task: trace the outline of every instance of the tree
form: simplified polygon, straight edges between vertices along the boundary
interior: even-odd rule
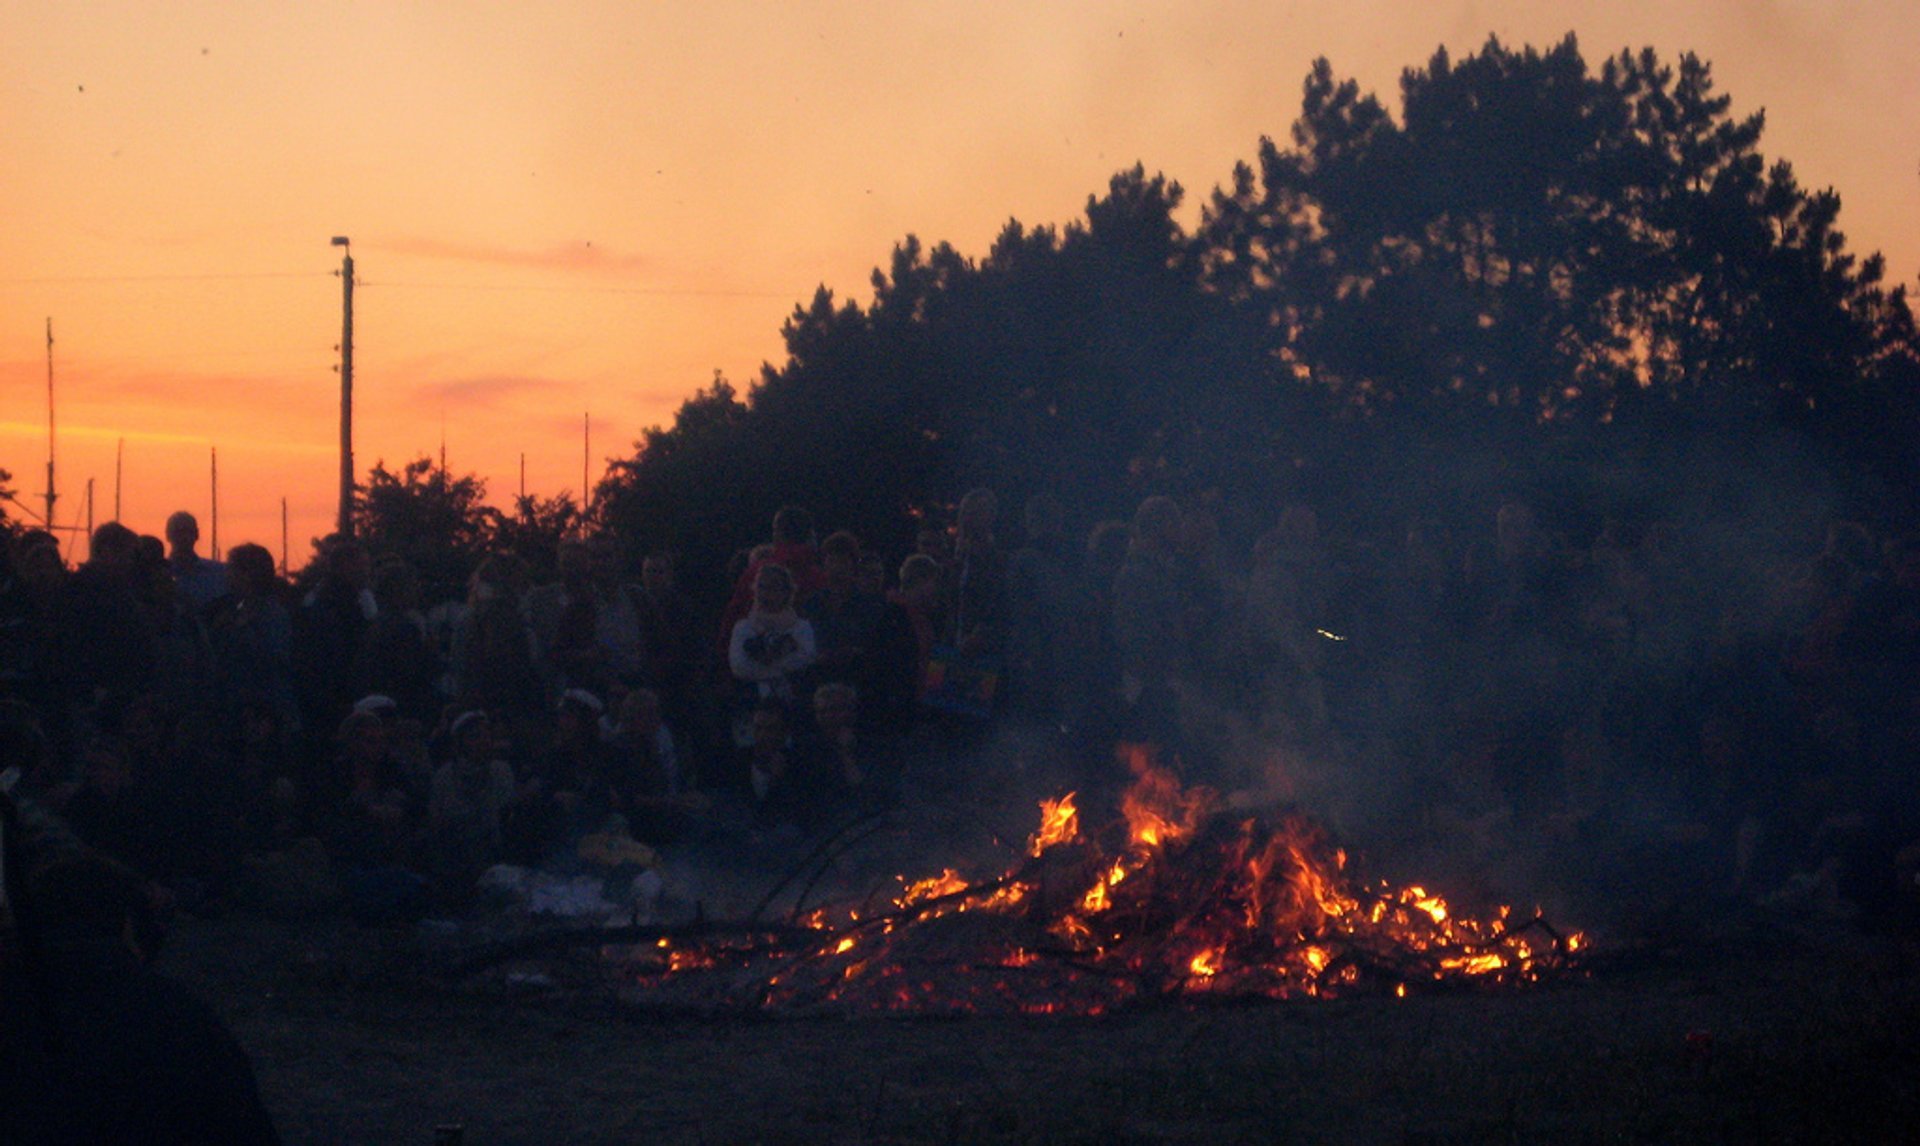
[[[14,521],[7,506],[17,503],[17,493],[11,486],[12,474],[0,467],[0,531],[12,535],[19,531],[18,523]]]
[[[615,534],[648,549],[671,549],[684,553],[685,585],[696,594],[716,578],[732,547],[740,544],[752,508],[763,500],[749,439],[748,408],[725,377],[716,370],[710,383],[682,402],[671,427],[649,427],[636,444],[634,457],[613,460],[595,492],[596,513]]]
[[[865,308],[822,286],[783,325],[786,355],[739,394],[721,378],[686,402],[672,427],[651,429],[600,488],[608,521],[653,543],[686,547],[689,568],[710,569],[762,537],[775,507],[797,501],[887,552],[904,552],[916,522],[938,518],[969,487],[988,484],[1009,500],[1049,490],[1090,518],[1128,513],[1145,493],[1168,492],[1211,501],[1258,530],[1283,498],[1303,497],[1379,523],[1556,485],[1597,500],[1595,469],[1628,457],[1668,492],[1686,489],[1688,440],[1737,459],[1771,433],[1780,467],[1820,463],[1868,498],[1894,492],[1911,504],[1920,446],[1920,348],[1904,290],[1884,288],[1882,261],[1847,252],[1836,193],[1801,189],[1789,165],[1761,157],[1762,116],[1732,117],[1703,60],[1624,52],[1591,69],[1571,36],[1544,51],[1489,42],[1459,61],[1443,50],[1401,77],[1399,115],[1318,60],[1285,147],[1270,139],[1210,197],[1192,234],[1179,224],[1182,186],[1139,165],[1117,173],[1079,218],[1057,227],[1009,221],[983,257],[908,235],[871,276],[872,300]]]
[[[483,504],[486,483],[472,474],[456,478],[424,456],[406,464],[398,474],[385,469],[384,460],[375,464],[359,492],[354,511],[355,533],[375,557],[391,556],[407,561],[418,572],[425,597],[433,601],[464,596],[468,579],[488,550],[499,515]]]
[[[1210,286],[1267,313],[1278,353],[1347,410],[1375,413],[1396,407],[1423,418],[1484,407],[1527,422],[1598,421],[1673,405],[1779,414],[1852,387],[1882,347],[1874,331],[1905,309],[1904,292],[1882,292],[1880,261],[1855,262],[1836,229],[1838,195],[1803,191],[1784,162],[1767,168],[1757,150],[1764,118],[1730,119],[1728,97],[1715,94],[1708,64],[1689,54],[1671,69],[1649,51],[1622,54],[1591,73],[1571,36],[1547,51],[1508,49],[1496,39],[1457,63],[1443,50],[1401,78],[1401,122],[1319,60],[1308,78],[1290,150],[1262,141],[1259,180],[1244,166],[1210,204],[1199,234]]]
[[[549,579],[555,574],[555,555],[562,540],[579,534],[588,527],[587,517],[570,492],[543,499],[534,494],[515,497],[512,513],[491,512],[491,548],[513,554],[523,562],[535,582]]]

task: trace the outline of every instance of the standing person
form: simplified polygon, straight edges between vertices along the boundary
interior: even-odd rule
[[[615,686],[636,687],[648,681],[648,662],[640,586],[627,581],[620,548],[612,534],[600,533],[588,539],[594,606],[593,644],[598,657],[597,674],[601,691],[612,691]]]
[[[792,575],[783,565],[769,564],[761,567],[755,579],[752,609],[733,628],[729,641],[728,666],[738,687],[735,717],[735,743],[743,748],[752,742],[751,721],[754,707],[766,699],[790,706],[796,695],[795,678],[813,665],[816,652],[814,631],[810,623],[794,610],[795,583]]]
[[[964,496],[957,510],[953,557],[947,569],[949,580],[946,596],[948,633],[959,651],[967,657],[1004,652],[1004,595],[1006,580],[1006,559],[996,540],[997,499],[990,489],[976,488]]]
[[[1178,686],[1189,665],[1188,603],[1177,555],[1184,523],[1179,505],[1167,496],[1145,498],[1136,511],[1128,554],[1115,579],[1113,594],[1113,635],[1121,669],[1121,691],[1126,710],[1124,734],[1125,738],[1176,752],[1179,741]]]
[[[56,691],[51,662],[57,647],[54,643],[57,606],[66,572],[55,546],[15,537],[0,529],[0,696],[21,698],[50,712]]]
[[[236,713],[247,703],[257,703],[271,712],[283,731],[290,733],[300,728],[299,712],[295,701],[293,620],[282,598],[283,589],[270,553],[260,545],[248,543],[236,546],[230,555],[229,592],[212,604],[207,613],[207,631],[220,698],[229,713]]]
[[[228,592],[228,569],[221,561],[199,556],[195,550],[201,533],[196,519],[190,512],[182,510],[171,514],[166,521],[165,528],[168,551],[166,560],[177,591],[196,616],[202,616],[209,605]]]
[[[769,563],[783,566],[795,587],[794,599],[796,603],[820,588],[824,579],[814,538],[814,522],[812,514],[801,506],[783,506],[773,517],[771,542],[754,550],[746,567],[735,582],[732,594],[722,615],[720,630],[723,648],[737,623],[753,606],[754,590],[760,569]]]
[[[916,659],[913,679],[915,700],[923,699],[929,661],[938,637],[941,568],[935,559],[917,551],[905,558],[900,569],[898,586],[888,597],[889,603],[901,609],[915,640]]]
[[[424,722],[436,716],[441,699],[437,691],[443,669],[419,608],[419,583],[414,568],[401,558],[386,558],[375,568],[371,585],[378,610],[358,653],[353,668],[357,693],[392,697],[401,715]]]
[[[486,558],[475,571],[470,584],[467,609],[455,638],[456,700],[464,706],[499,712],[526,719],[546,706],[535,668],[531,637],[522,611],[516,564],[506,556],[496,555]]]
[[[988,719],[1003,700],[1005,641],[1004,594],[1007,564],[993,534],[998,505],[991,491],[978,487],[962,498],[957,512],[953,556],[945,571],[940,638],[930,666],[927,699],[930,707],[978,722]]]
[[[566,537],[558,543],[555,556],[555,580],[530,588],[523,599],[523,611],[526,616],[537,668],[542,677],[549,696],[557,698],[569,685],[568,667],[563,661],[573,652],[560,647],[563,624],[568,622],[569,636],[581,627],[575,617],[591,618],[589,602],[592,596],[591,556],[583,539]]]
[[[148,688],[158,668],[158,635],[144,606],[137,562],[138,537],[119,522],[106,522],[94,531],[88,561],[66,580],[56,615],[55,655],[59,658],[68,697],[82,703],[92,702],[96,689],[132,694]]]
[[[376,613],[378,607],[370,588],[371,562],[365,547],[350,539],[334,538],[323,548],[318,581],[302,600],[295,616],[295,667],[305,727],[316,737],[335,727],[357,697],[350,670]]]
[[[829,535],[820,546],[823,586],[799,601],[800,613],[812,623],[816,640],[817,675],[820,679],[858,683],[867,681],[884,599],[860,589],[858,578],[861,545],[855,535],[845,530]]]
[[[1025,543],[1008,557],[1005,593],[1010,703],[1021,712],[1038,719],[1054,719],[1060,708],[1061,646],[1065,638],[1064,618],[1071,585],[1064,553],[1063,508],[1057,498],[1045,493],[1030,497],[1024,509]]]
[[[667,723],[690,734],[702,723],[698,687],[705,650],[693,601],[679,587],[677,570],[672,554],[657,552],[644,557],[636,602],[641,612],[644,646],[648,660],[651,685],[656,691]]]
[[[1285,507],[1276,526],[1256,541],[1246,596],[1245,622],[1263,725],[1295,744],[1316,744],[1328,730],[1328,714],[1320,672],[1324,648],[1320,634],[1331,621],[1329,614],[1330,573],[1313,510],[1302,503]]]

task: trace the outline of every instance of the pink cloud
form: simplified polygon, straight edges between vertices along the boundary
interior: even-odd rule
[[[485,406],[523,394],[540,392],[563,384],[547,378],[522,375],[494,374],[457,378],[449,378],[422,383],[414,387],[414,401],[462,406]]]
[[[424,258],[539,269],[596,273],[635,272],[647,263],[640,255],[616,253],[587,241],[554,245],[543,250],[528,250],[414,237],[380,241],[374,246],[381,251]]]

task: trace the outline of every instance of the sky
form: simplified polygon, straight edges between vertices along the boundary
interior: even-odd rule
[[[1765,109],[1764,154],[1791,161],[1804,186],[1837,189],[1851,250],[1885,253],[1890,281],[1920,286],[1920,18],[1911,0],[1318,0],[1145,0],[708,3],[314,3],[85,0],[0,7],[0,467],[35,514],[46,484],[49,358],[55,384],[56,523],[83,523],[89,478],[94,516],[158,535],[169,511],[194,511],[210,544],[216,456],[220,550],[251,539],[281,554],[283,499],[294,567],[334,521],[338,482],[343,235],[355,260],[355,471],[441,453],[454,473],[484,476],[494,505],[529,494],[577,493],[719,372],[743,387],[782,355],[780,324],[821,285],[864,303],[871,273],[909,233],[980,257],[1006,221],[1064,225],[1136,161],[1186,187],[1190,214],[1267,135],[1285,141],[1310,64],[1320,55],[1398,112],[1398,75],[1444,46],[1457,58],[1487,42],[1546,47],[1573,32],[1591,66],[1625,48],[1704,57],[1737,116]]]

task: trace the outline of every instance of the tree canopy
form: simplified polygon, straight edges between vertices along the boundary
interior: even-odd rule
[[[1703,59],[1623,52],[1591,68],[1572,36],[1544,51],[1489,42],[1458,61],[1443,50],[1401,76],[1399,116],[1321,59],[1311,68],[1287,146],[1266,138],[1184,227],[1182,186],[1140,166],[1117,173],[1079,218],[1060,227],[1009,220],[984,257],[907,236],[872,278],[872,301],[863,308],[823,286],[785,322],[786,362],[766,365],[743,396],[722,378],[686,402],[671,428],[650,430],[599,490],[609,521],[676,544],[714,549],[751,544],[776,505],[798,501],[896,551],[909,524],[981,484],[1015,496],[1047,489],[1094,516],[1122,514],[1147,492],[1205,496],[1259,524],[1279,496],[1337,500],[1361,513],[1409,514],[1499,487],[1541,486],[1631,462],[1638,482],[1677,487],[1703,447],[1722,457],[1767,452],[1780,467],[1815,467],[1842,495],[1912,505],[1920,351],[1904,287],[1886,287],[1882,260],[1847,251],[1836,192],[1803,189],[1788,163],[1761,156],[1762,115],[1733,118]]]
[[[429,457],[420,457],[393,473],[380,460],[369,472],[366,484],[358,489],[354,509],[355,536],[377,555],[402,559],[412,566],[431,599],[463,598],[471,574],[485,556],[496,551],[514,553],[537,575],[550,573],[558,541],[584,527],[584,515],[572,497],[565,493],[549,499],[527,496],[517,498],[511,515],[485,504],[485,480],[471,474],[455,476]]]

